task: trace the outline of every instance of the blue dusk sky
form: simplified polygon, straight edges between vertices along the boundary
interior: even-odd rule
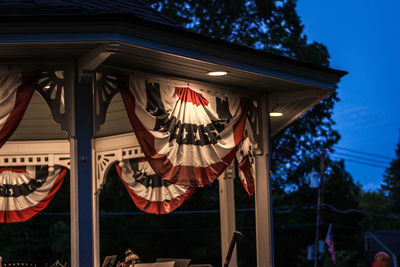
[[[339,84],[338,92],[341,100],[334,109],[334,119],[341,138],[335,153],[337,157],[345,158],[346,170],[352,175],[354,180],[362,184],[364,190],[375,190],[379,188],[385,168],[395,155],[395,148],[399,140],[400,118],[400,87],[398,79],[400,75],[400,1],[392,0],[298,0],[297,10],[304,26],[304,30],[309,42],[317,41],[326,45],[331,57],[330,67],[350,72]],[[366,154],[368,153],[382,155],[377,157]],[[353,153],[352,149],[363,153]]]

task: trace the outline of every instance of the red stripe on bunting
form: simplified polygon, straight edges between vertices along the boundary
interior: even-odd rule
[[[176,184],[189,186],[190,187],[202,187],[215,181],[225,170],[231,163],[238,149],[238,146],[242,139],[246,121],[247,107],[244,101],[241,101],[241,105],[243,112],[242,116],[234,126],[234,136],[235,146],[221,161],[206,167],[185,166],[177,165],[173,165],[166,155],[158,153],[155,148],[155,138],[144,126],[136,115],[135,110],[135,98],[129,89],[129,76],[118,75],[118,83],[128,116],[130,120],[138,141],[146,157],[153,169],[162,179]]]
[[[14,109],[12,111],[9,115],[4,125],[0,130],[0,147],[2,147],[5,143],[15,131],[17,127],[22,119],[26,109],[29,103],[34,92],[35,87],[39,79],[40,72],[25,72],[27,73],[22,73],[21,82],[17,89]]]
[[[202,96],[202,94],[196,92],[187,87],[177,87],[176,86],[175,91],[179,99],[183,102],[190,102],[198,106],[202,105],[203,106],[207,106],[209,103],[209,101]]]
[[[121,167],[117,164],[115,164],[116,169],[121,179],[131,198],[134,202],[137,207],[141,210],[148,213],[160,215],[164,214],[168,214],[176,209],[195,192],[195,188],[189,188],[186,193],[168,201],[150,201],[144,198],[137,195],[134,191],[130,189],[129,185],[122,179],[122,171]]]
[[[26,172],[26,166],[23,166],[19,167],[0,167],[0,173],[4,172],[5,171],[10,171],[16,173],[22,173]]]
[[[238,168],[240,173],[240,170],[243,174],[241,178],[241,180],[244,187],[247,192],[250,196],[252,196],[254,192],[254,178],[252,173],[251,170],[252,167],[251,164],[249,157],[247,155],[243,161],[238,163]],[[243,179],[245,179],[245,181],[242,180]]]
[[[41,211],[46,208],[55,195],[58,190],[62,184],[64,179],[67,172],[67,168],[62,168],[58,177],[50,191],[48,195],[41,200],[37,205],[21,210],[4,211],[0,211],[0,223],[11,223],[22,222],[26,221],[30,219]]]

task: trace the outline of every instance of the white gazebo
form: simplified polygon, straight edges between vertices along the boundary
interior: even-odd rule
[[[122,160],[143,157],[143,152],[135,136],[119,90],[115,83],[115,74],[134,75],[171,84],[179,84],[230,97],[246,96],[253,100],[257,109],[251,121],[257,146],[255,164],[255,198],[257,257],[258,266],[273,266],[272,221],[271,215],[269,174],[270,170],[269,136],[284,128],[335,90],[340,79],[346,72],[309,64],[287,58],[209,38],[186,31],[168,19],[135,1],[53,1],[3,1],[0,11],[0,74],[6,75],[36,72],[40,76],[35,84],[35,91],[23,117],[16,130],[0,150],[0,166],[25,166],[48,165],[50,174],[56,165],[70,169],[71,207],[71,263],[73,267],[100,266],[99,241],[99,196],[108,168],[113,164]],[[219,179],[220,191],[221,246],[222,256],[226,255],[235,225],[235,214],[233,184],[233,179]],[[227,71],[227,76],[208,76],[209,71]],[[283,115],[279,117],[269,117],[271,111],[280,111]],[[236,255],[234,251],[230,266],[236,266]],[[0,91],[5,89],[0,82]],[[225,172],[228,178],[231,172]]]

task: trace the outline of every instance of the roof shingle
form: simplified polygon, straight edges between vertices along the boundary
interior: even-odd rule
[[[80,0],[0,0],[0,16],[4,17],[45,16],[75,16],[110,15],[116,14],[114,15],[126,14],[146,21],[153,22],[170,26],[179,27],[179,25],[169,18],[148,7],[142,2],[139,0],[87,0],[84,1]]]

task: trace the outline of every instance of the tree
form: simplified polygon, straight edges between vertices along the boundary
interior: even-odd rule
[[[383,183],[382,188],[388,195],[389,200],[391,201],[392,207],[395,212],[400,212],[400,139],[395,152],[395,158],[390,162],[390,166],[385,170],[383,177]]]
[[[196,0],[173,1],[165,0],[145,0],[146,3],[158,11],[171,18],[186,28],[206,36],[278,54],[321,65],[329,65],[329,55],[325,46],[319,43],[315,42],[308,44],[306,35],[303,32],[303,26],[296,12],[296,0],[219,0],[212,0],[208,1]]]
[[[392,204],[389,200],[382,188],[381,190],[365,192],[361,192],[360,196],[358,201],[360,206],[360,209],[367,212],[363,217],[361,224],[363,231],[373,230],[378,229],[398,229],[400,226],[400,222],[398,214],[393,213],[393,208]]]

